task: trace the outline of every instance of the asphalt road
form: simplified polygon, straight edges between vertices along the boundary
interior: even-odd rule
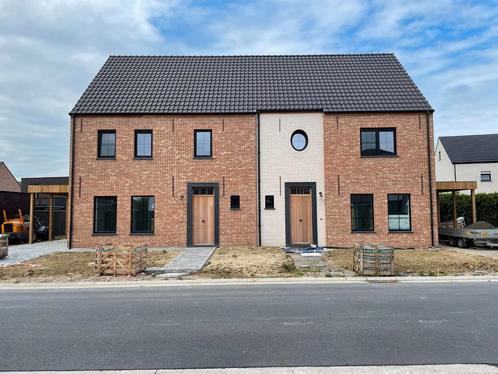
[[[390,365],[460,363],[481,363],[498,364],[498,283],[455,283],[451,284],[414,284],[262,285],[84,289],[0,290],[0,370],[46,370],[238,367],[358,365]]]

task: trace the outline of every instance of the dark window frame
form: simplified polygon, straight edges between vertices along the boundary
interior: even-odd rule
[[[290,142],[291,146],[295,151],[300,152],[304,151],[308,146],[309,144],[309,139],[307,134],[304,130],[300,129],[296,129],[298,130],[293,131],[290,138]],[[302,149],[298,149],[294,146],[293,141],[293,139],[295,135],[300,135],[304,136],[305,140],[305,144],[303,148]]]
[[[134,235],[150,235],[154,234],[155,229],[155,196],[153,195],[132,195],[130,199],[130,205],[131,203],[130,212],[131,216],[130,219],[130,233]],[[154,206],[152,221],[152,231],[134,231],[133,228],[133,199],[135,198],[153,198],[154,200],[153,202]]]
[[[240,195],[231,195],[230,198],[230,209],[233,210],[240,210]],[[235,201],[234,199],[235,197]]]
[[[135,142],[134,147],[134,158],[137,159],[152,159],[153,157],[153,130],[135,130],[135,134],[134,139]],[[138,155],[138,135],[141,134],[149,134],[151,135],[150,140],[150,155]]]
[[[265,210],[275,210],[275,200],[274,195],[265,195]],[[271,198],[271,206],[269,206],[267,199],[267,198]]]
[[[490,172],[480,172],[480,182],[486,183],[491,182],[492,182],[492,173]],[[489,175],[489,179],[483,180],[483,175]]]
[[[387,127],[385,128],[360,128],[360,153],[361,157],[390,157],[397,156],[397,135],[396,128]],[[392,153],[391,152],[387,153],[381,153],[380,148],[380,138],[379,134],[382,132],[393,132],[393,145],[394,149]],[[362,134],[365,132],[375,132],[375,144],[376,142],[375,154],[364,154],[363,147],[363,139]]]
[[[373,232],[375,231],[374,198],[374,194],[364,193],[356,193],[350,195],[350,205],[351,227],[351,231],[355,233],[360,232],[358,233],[367,232]],[[356,229],[354,228],[353,215],[352,210],[353,212],[353,197],[355,197],[356,196],[369,196],[371,199],[371,224],[372,228],[370,229]]]
[[[98,130],[98,134],[97,139],[98,137],[97,155],[97,159],[114,159],[116,158],[117,138],[116,130]],[[114,154],[111,156],[103,156],[101,155],[102,147],[102,135],[104,134],[114,134]]]
[[[388,231],[391,232],[411,232],[412,230],[412,219],[411,198],[411,194],[407,193],[388,193],[387,196],[388,222]],[[389,226],[389,197],[392,196],[400,196],[403,195],[408,196],[409,210],[409,228],[407,229],[391,229]],[[398,215],[399,217],[399,212]]]
[[[93,219],[93,234],[96,235],[113,235],[117,233],[117,218],[118,200],[117,196],[94,196],[94,200]],[[97,214],[96,216],[97,206],[97,201],[98,199],[102,199],[104,198],[109,198],[107,199],[113,198],[115,201],[115,227],[114,231],[97,231],[97,226],[96,222]]]
[[[208,159],[212,158],[213,152],[213,141],[212,130],[210,129],[198,129],[194,130],[194,158],[197,159]],[[210,144],[209,155],[198,155],[197,152],[197,134],[199,133],[209,133],[210,135]]]

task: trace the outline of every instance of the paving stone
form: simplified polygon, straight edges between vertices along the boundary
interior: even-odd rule
[[[9,249],[8,256],[0,261],[0,267],[18,264],[35,258],[57,252],[65,252],[69,251],[67,247],[67,240],[63,239],[64,240],[59,240],[40,242],[29,244],[9,245]]]

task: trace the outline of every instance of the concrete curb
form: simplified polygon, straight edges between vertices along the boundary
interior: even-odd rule
[[[83,288],[129,288],[152,287],[180,287],[209,286],[220,286],[282,284],[282,285],[303,284],[376,284],[409,283],[480,283],[487,282],[498,283],[498,276],[441,276],[437,277],[427,276],[405,277],[347,277],[329,278],[325,277],[317,278],[313,277],[301,278],[261,278],[207,279],[171,280],[146,280],[132,281],[84,282],[61,282],[39,283],[0,283],[0,290],[39,289],[60,289]]]

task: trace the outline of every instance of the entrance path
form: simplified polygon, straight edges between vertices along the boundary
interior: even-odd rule
[[[181,254],[163,267],[146,269],[157,273],[180,274],[184,275],[199,271],[210,258],[215,249],[214,247],[190,247],[183,250]]]
[[[8,256],[4,259],[0,260],[0,267],[18,264],[25,261],[56,252],[63,252],[68,251],[67,246],[67,239],[57,240],[40,242],[29,244],[9,245],[9,249]]]

